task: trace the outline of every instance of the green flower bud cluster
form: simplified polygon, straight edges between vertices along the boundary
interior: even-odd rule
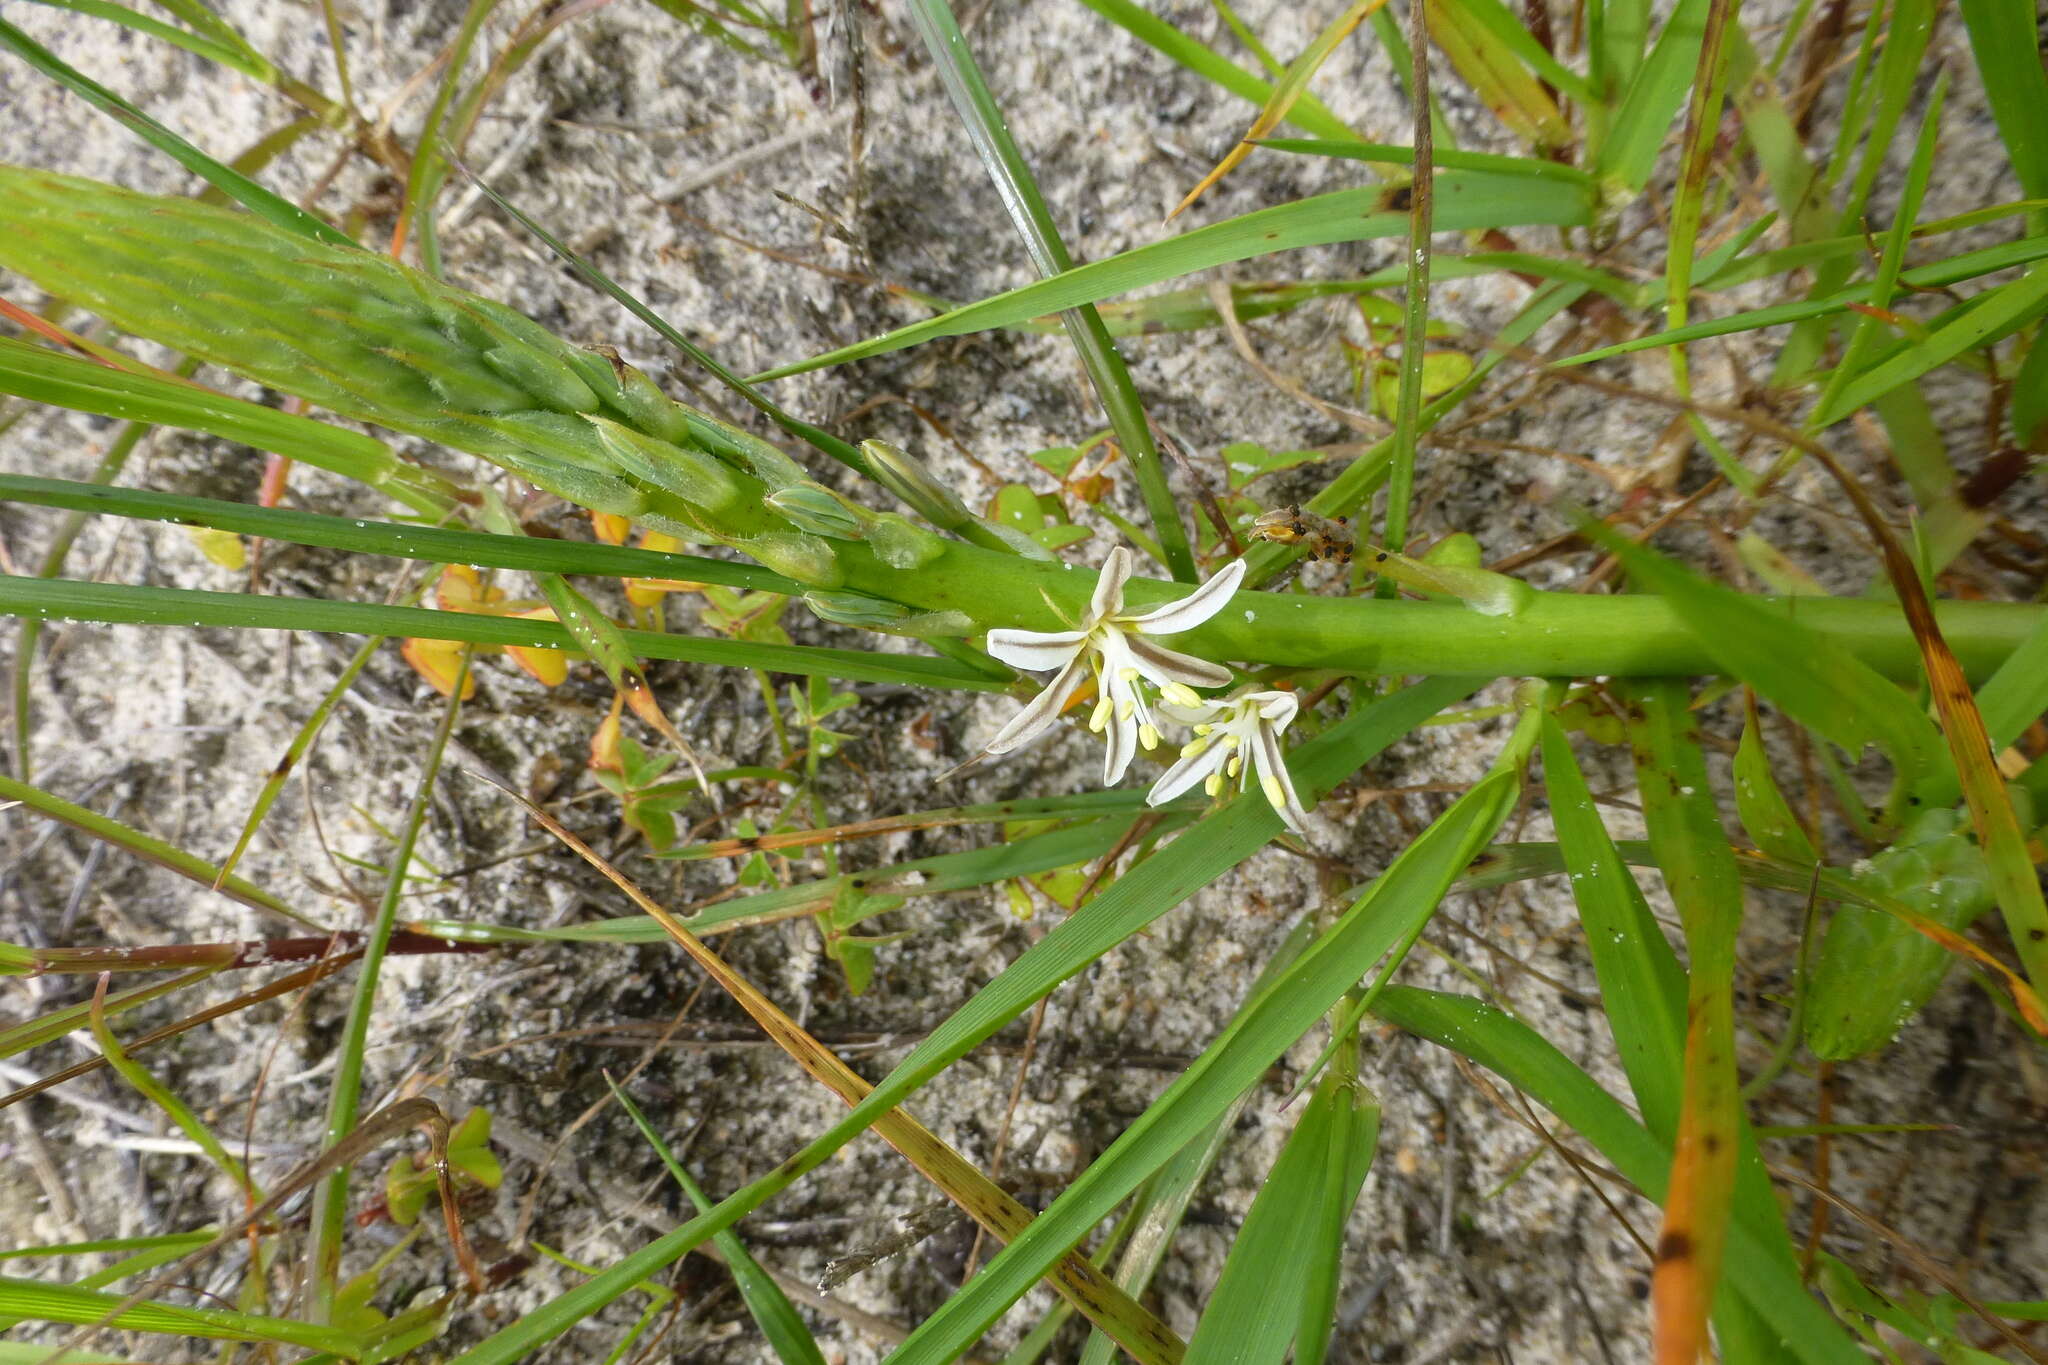
[[[863,538],[866,513],[810,480],[805,470],[773,445],[669,399],[651,380],[607,351],[574,348],[508,307],[457,290],[376,253],[312,242],[250,215],[185,199],[147,196],[82,179],[0,165],[0,263],[116,325],[342,415],[423,437],[479,455],[562,498],[675,534],[721,540],[808,584],[830,588],[844,579],[830,541]]]

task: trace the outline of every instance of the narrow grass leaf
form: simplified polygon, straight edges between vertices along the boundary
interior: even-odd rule
[[[1542,746],[1545,780],[1562,855],[1622,1067],[1649,1129],[1667,1139],[1675,1133],[1680,1106],[1687,978],[1604,824],[1563,729],[1553,717],[1546,717]]]
[[[796,1309],[773,1278],[760,1267],[737,1236],[726,1230],[712,1240],[721,1252],[748,1309],[778,1359],[786,1365],[824,1365],[824,1356]],[[700,1214],[713,1207],[700,1186],[681,1165],[646,1115],[625,1091],[607,1074],[605,1078],[615,1097]]]
[[[1350,1108],[1349,1090],[1332,1068],[1302,1109],[1293,1129],[1232,1241],[1221,1274],[1207,1299],[1187,1354],[1188,1365],[1281,1365],[1294,1342],[1308,1285],[1303,1270],[1325,1201],[1336,1196],[1327,1187],[1331,1148],[1337,1137],[1341,1112]]]
[[[2048,76],[2039,59],[2039,37],[2035,19],[2024,7],[2001,0],[1962,0],[1961,9],[1976,65],[2000,133],[2000,142],[2027,197],[2048,200]],[[2048,234],[2048,208],[2031,214],[2032,232]]]
[[[1754,309],[1581,352],[1552,362],[1559,366],[1579,365],[1645,349],[1756,330],[1842,312],[1871,298],[1874,286],[1867,281],[1825,297]],[[1915,291],[1945,289],[1957,283],[2048,258],[2048,234],[1957,255],[1946,260],[1900,271],[1899,282]],[[1742,282],[1750,272],[1741,269],[1706,282],[1714,288]],[[1857,250],[1868,249],[1859,240]],[[1773,259],[1771,274],[1779,263]]]
[[[2001,752],[2016,741],[2025,730],[2048,713],[2048,621],[2033,630],[1977,694],[1976,701],[1993,752]],[[2048,812],[2037,812],[2038,816],[2048,816]]]
[[[231,1155],[200,1116],[146,1069],[129,1056],[107,1022],[106,1009],[108,975],[102,974],[96,983],[88,1017],[93,1037],[109,1066],[139,1094],[153,1104],[210,1159],[241,1190],[250,1203],[260,1202],[263,1196],[240,1161]]]
[[[1089,914],[1067,918],[933,1032],[841,1122],[717,1207],[633,1252],[597,1276],[516,1321],[458,1357],[451,1365],[508,1365],[632,1289],[633,1284],[756,1208],[822,1163],[886,1112],[1071,976],[1258,850],[1281,829],[1280,820],[1260,794],[1233,802],[1198,825],[1202,837],[1184,837],[1143,862],[1092,901]],[[1471,680],[1434,680],[1403,690],[1349,717],[1296,752],[1292,765],[1297,787],[1322,793],[1436,711],[1472,690]]]
[[[443,564],[604,577],[633,577],[700,582],[798,596],[803,585],[752,564],[598,543],[548,539],[340,517],[145,490],[0,474],[0,500],[219,529],[286,543],[315,546]]]
[[[125,1308],[107,1324],[125,1330],[169,1336],[231,1341],[270,1342],[357,1359],[364,1353],[361,1341],[356,1335],[329,1327],[235,1311],[144,1302]],[[125,1301],[120,1294],[0,1276],[0,1314],[30,1320],[94,1326]],[[46,1345],[37,1348],[45,1359],[52,1349]]]
[[[953,1360],[1037,1279],[1047,1261],[1073,1242],[1221,1112],[1238,1092],[1292,1045],[1406,933],[1429,918],[1453,881],[1513,808],[1520,790],[1519,773],[1511,766],[1490,773],[1415,840],[1275,986],[1245,1011],[1021,1236],[933,1314],[888,1358],[896,1365],[932,1365]]]
[[[1217,265],[1294,248],[1404,235],[1409,225],[1406,210],[1384,208],[1381,191],[1353,190],[1330,193],[1247,214],[1106,258],[850,346],[776,368],[754,378],[762,382],[883,354],[934,339],[1010,326],[1085,303],[1093,303]],[[1517,177],[1494,178],[1483,172],[1448,172],[1437,177],[1436,229],[1445,232],[1533,224],[1582,224],[1590,220],[1583,196],[1572,186]]]
[[[460,641],[475,644],[576,650],[577,642],[565,627],[555,622],[362,603],[45,580],[0,574],[0,612],[38,617],[126,624],[305,630]],[[626,631],[627,645],[640,656],[842,679],[980,691],[1003,690],[1007,684],[953,662],[926,657]]]
[[[1639,193],[1648,182],[1664,140],[1689,91],[1706,31],[1709,0],[1680,0],[1646,58],[1634,72],[1625,95],[1615,109],[1599,151],[1595,167],[1602,178],[1626,193]]]
[[[64,86],[235,201],[278,226],[301,237],[333,245],[352,246],[351,240],[316,217],[273,193],[239,171],[212,158],[116,94],[77,71],[14,25],[0,18],[0,43],[42,74]]]
[[[1274,85],[1251,74],[1131,0],[1082,0],[1090,9],[1189,70],[1221,88],[1263,108],[1274,99]],[[1320,138],[1344,139],[1357,137],[1353,131],[1310,94],[1304,93],[1289,110],[1288,121]]]
[[[1733,765],[1734,792],[1739,816],[1754,845],[1767,855],[1797,864],[1814,864],[1821,860],[1808,834],[1791,809],[1772,773],[1753,693],[1746,698],[1746,720]]]
[[[1846,383],[1814,413],[1811,422],[1816,428],[1830,425],[1883,394],[1971,351],[2012,333],[2048,311],[2048,267],[2036,266],[2021,278],[1995,288],[1944,315],[1923,337],[1915,338]]]
[[[1305,92],[1311,80],[1346,37],[1387,0],[1354,0],[1328,23],[1286,69],[1248,131],[1223,159],[1206,174],[1167,215],[1168,222],[1179,215],[1247,158],[1260,139],[1267,137],[1286,119],[1289,112]]]
[[[1493,0],[1421,0],[1430,36],[1477,97],[1483,100],[1509,132],[1539,151],[1563,147],[1570,142],[1570,131],[1556,102],[1524,60],[1528,49],[1542,50],[1520,25]],[[1507,36],[1510,31],[1519,31],[1527,44],[1512,42]]]
[[[1707,1325],[1722,1267],[1737,1167],[1741,1107],[1735,1068],[1732,995],[1736,936],[1742,916],[1742,891],[1732,852],[1720,827],[1684,683],[1658,679],[1624,689],[1638,783],[1653,850],[1684,927],[1690,965],[1681,1106],[1652,1289],[1655,1312],[1655,1357],[1659,1365],[1695,1365],[1707,1342]]]
[[[165,42],[257,81],[271,84],[276,72],[268,62],[252,58],[245,47],[223,43],[181,29],[106,0],[35,0],[51,7],[111,22],[139,34]]]
[[[1874,743],[1887,754],[1907,788],[1944,767],[1940,735],[1910,695],[1845,650],[1799,623],[1798,610],[1807,599],[1788,599],[1790,610],[1774,614],[1744,596],[1710,583],[1672,561],[1598,524],[1587,524],[1586,533],[1623,562],[1632,575],[1671,605],[1725,672],[1753,687],[1801,722],[1854,755]]]
[[[382,636],[371,636],[359,647],[307,719],[294,734],[284,754],[268,773],[234,846],[221,865],[221,878],[230,876],[300,761],[315,741],[335,708],[350,689],[361,672],[385,641]]]
[[[1148,1180],[1134,1202],[1131,1231],[1117,1266],[1116,1281],[1126,1292],[1140,1297],[1163,1261],[1194,1194],[1235,1129],[1236,1121],[1258,1088],[1256,1083],[1241,1091],[1208,1128],[1184,1146]],[[1313,925],[1305,916],[1296,921],[1255,978],[1244,1003],[1259,999],[1268,985],[1288,969],[1310,941]],[[1111,1365],[1115,1352],[1114,1342],[1098,1330],[1092,1333],[1077,1365]]]
[[[1550,1110],[1646,1196],[1661,1203],[1665,1198],[1671,1162],[1671,1145],[1652,1136],[1626,1109],[1557,1049],[1519,1021],[1477,998],[1391,985],[1375,1003],[1375,1016],[1456,1052],[1494,1072]],[[1741,1294],[1776,1333],[1783,1352],[1806,1365],[1862,1365],[1867,1360],[1857,1345],[1806,1289],[1795,1270],[1786,1274],[1782,1260],[1742,1221],[1729,1227],[1727,1273],[1730,1289]]]
[[[1029,166],[968,47],[947,0],[911,0],[911,16],[964,127],[1039,275],[1049,278],[1072,269],[1074,263]],[[1130,465],[1166,566],[1177,581],[1198,582],[1192,549],[1148,419],[1125,362],[1092,304],[1066,309],[1062,321]]]
[[[1507,177],[1515,176],[1551,180],[1577,187],[1588,196],[1589,207],[1599,184],[1595,178],[1581,168],[1542,158],[1448,148],[1433,148],[1432,161],[1441,170],[1469,170]],[[1310,139],[1267,137],[1256,144],[1269,149],[1299,154],[1376,163],[1413,164],[1415,149],[1408,145]]]
[[[220,867],[133,827],[0,773],[0,800],[18,803],[31,810],[64,823],[129,854],[168,869],[250,907],[265,910],[316,930],[321,928],[279,898],[241,878],[230,876]],[[0,574],[0,583],[41,581],[12,579]]]
[[[283,456],[380,489],[423,516],[445,516],[454,505],[455,486],[445,477],[401,461],[381,442],[372,437],[221,394],[173,377],[117,370],[88,359],[9,338],[0,338],[0,392],[76,411],[202,432]]]

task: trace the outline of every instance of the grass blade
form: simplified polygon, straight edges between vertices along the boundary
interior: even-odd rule
[[[315,930],[321,928],[276,897],[241,878],[230,876],[221,868],[143,832],[0,773],[0,800],[13,802],[64,823],[146,861],[162,866],[250,907],[268,911]]]
[[[1241,163],[1258,144],[1285,121],[1289,112],[1305,93],[1311,80],[1333,52],[1367,16],[1385,4],[1387,0],[1352,0],[1287,67],[1248,131],[1215,168],[1208,172],[1167,216],[1167,222],[1178,216]]]
[[[567,628],[553,622],[372,604],[45,580],[0,574],[0,612],[38,617],[145,625],[204,625],[251,629],[309,630],[573,650],[579,647]],[[1008,684],[945,659],[628,631],[624,638],[635,655],[841,679],[984,691],[1004,690]]]
[[[1571,133],[1553,97],[1525,63],[1527,52],[1543,50],[1495,0],[1421,0],[1429,35],[1474,93],[1482,99],[1510,133],[1541,152],[1569,146]],[[1509,33],[1519,33],[1522,43],[1509,39]]]
[[[360,1127],[364,1063],[381,971],[397,921],[398,906],[405,893],[420,832],[426,821],[440,766],[461,711],[462,679],[469,666],[469,652],[464,650],[454,685],[442,708],[439,723],[427,747],[410,805],[393,849],[382,896],[366,936],[351,1003],[335,1051],[337,1062],[326,1111],[324,1146],[330,1150],[343,1147]],[[305,1259],[309,1309],[321,1322],[331,1319],[342,1251],[350,1162],[344,1158],[315,1185]]]
[[[1261,107],[1272,101],[1275,87],[1231,62],[1130,0],[1082,0],[1090,9],[1189,70],[1229,92]],[[1319,138],[1355,139],[1356,134],[1313,96],[1305,93],[1290,110],[1288,120]]]
[[[1600,176],[1626,192],[1640,193],[1649,180],[1663,142],[1690,88],[1690,76],[1696,71],[1705,34],[1710,0],[1680,0],[1644,61],[1635,70],[1626,93],[1615,110],[1595,161]]]
[[[760,1267],[737,1236],[726,1230],[712,1240],[722,1254],[749,1312],[783,1365],[824,1365],[824,1358],[803,1320],[775,1280]],[[605,1078],[612,1093],[701,1215],[712,1206],[700,1187],[679,1162],[639,1106],[607,1073]]]
[[[946,0],[912,0],[911,14],[960,120],[1041,277],[1051,277],[1070,271],[1074,264],[1029,167],[989,89]],[[1165,564],[1176,581],[1193,583],[1199,578],[1178,503],[1167,482],[1164,463],[1130,374],[1104,323],[1090,304],[1064,310],[1062,321],[1115,432],[1139,488]]]
[[[445,477],[403,462],[375,438],[221,394],[173,377],[116,370],[94,361],[8,338],[0,338],[0,392],[77,411],[203,432],[290,458],[379,489],[429,518],[446,515],[453,505],[454,486]]]
[[[799,596],[803,585],[751,564],[597,543],[547,539],[339,517],[144,490],[0,474],[0,500],[219,529],[274,541],[395,557],[437,564],[459,563],[477,567],[623,578],[632,577],[694,581]]]
[[[1199,824],[1200,837],[1183,837],[1121,878],[1091,902],[1090,914],[1064,920],[930,1035],[842,1121],[760,1179],[693,1220],[648,1244],[538,1311],[527,1315],[461,1355],[450,1365],[509,1365],[602,1306],[630,1291],[633,1285],[771,1198],[873,1124],[876,1118],[1111,948],[1255,852],[1281,829],[1279,818],[1261,794],[1233,802]],[[1343,721],[1296,752],[1292,762],[1297,788],[1321,793],[1437,710],[1471,691],[1471,681],[1435,680],[1400,691]]]
[[[2000,141],[2028,198],[2048,198],[2048,76],[2038,58],[2039,40],[2035,25],[2024,6],[1993,0],[1962,0],[1961,9],[1972,51],[2001,135]],[[2048,208],[2030,215],[2030,232],[2048,234]]]
[[[1092,303],[1217,265],[1296,248],[1403,235],[1409,228],[1406,209],[1384,209],[1381,191],[1353,190],[1330,193],[1247,214],[1110,257],[839,349],[754,376],[763,382],[893,351],[934,339],[1009,326],[1085,303]],[[1447,172],[1437,178],[1436,230],[1445,232],[1531,224],[1581,224],[1590,221],[1590,207],[1575,187],[1518,176],[1495,178],[1483,172]]]
[[[364,1351],[357,1336],[328,1327],[222,1309],[184,1307],[144,1301],[122,1309],[106,1323],[124,1330],[225,1341],[270,1342],[357,1359]],[[121,1294],[0,1276],[0,1315],[85,1326],[98,1324],[127,1301]],[[38,1360],[49,1358],[52,1347],[36,1346]],[[67,1362],[75,1358],[67,1351],[60,1357]]]
[[[1238,1231],[1188,1348],[1188,1365],[1280,1365],[1299,1336],[1311,1285],[1302,1263],[1312,1238],[1320,1245],[1328,1207],[1348,1212],[1367,1171],[1372,1141],[1359,1144],[1352,1114],[1362,1093],[1356,1083],[1354,1053],[1353,1074],[1347,1077],[1333,1065],[1311,1096]],[[1349,1161],[1358,1144],[1363,1146],[1367,1160]],[[1371,1134],[1376,1141],[1377,1107],[1372,1105]],[[1358,1185],[1348,1180],[1355,1168]],[[1337,1226],[1341,1245],[1342,1215]]]
[[[353,246],[354,242],[321,220],[268,190],[249,177],[212,158],[116,94],[78,72],[14,25],[0,18],[0,43],[42,74],[69,89],[235,201],[278,226],[306,238],[338,246]]]
[[[1141,1296],[1159,1267],[1197,1189],[1233,1131],[1237,1119],[1256,1091],[1256,1085],[1244,1089],[1205,1131],[1187,1144],[1147,1182],[1134,1204],[1131,1232],[1118,1264],[1116,1281],[1128,1293]],[[1312,923],[1306,918],[1297,921],[1261,970],[1247,994],[1246,1005],[1260,997],[1268,985],[1289,968],[1309,942]],[[1111,1365],[1116,1350],[1110,1339],[1099,1331],[1092,1333],[1077,1365]]]
[[[1820,428],[1843,419],[1858,407],[1974,349],[1992,343],[2048,313],[2048,268],[2037,265],[2021,278],[1988,291],[1947,312],[1925,334],[1897,346],[1889,357],[1875,364],[1842,387],[1812,415],[1811,423]]]
[[[1599,525],[1588,524],[1587,533],[1621,560],[1633,576],[1665,599],[1684,618],[1723,670],[1753,687],[1807,726],[1855,756],[1868,744],[1878,745],[1893,762],[1902,786],[1909,787],[1945,767],[1940,735],[1908,693],[1800,623],[1795,614],[1774,615],[1758,610],[1754,601],[1703,580],[1675,563]]]
[[[1499,1075],[1551,1111],[1648,1197],[1663,1202],[1671,1163],[1671,1146],[1651,1135],[1611,1096],[1552,1045],[1516,1019],[1475,998],[1392,985],[1376,1001],[1375,1016],[1461,1054]],[[1806,1365],[1865,1365],[1866,1357],[1832,1317],[1746,1224],[1738,1220],[1729,1228],[1728,1280],[1776,1333],[1781,1349]]]
[[[1683,923],[1690,963],[1681,1103],[1652,1289],[1656,1320],[1655,1347],[1657,1365],[1695,1365],[1707,1343],[1707,1323],[1721,1271],[1736,1177],[1741,1107],[1735,1068],[1732,995],[1736,935],[1742,913],[1742,891],[1732,852],[1722,834],[1683,683],[1662,679],[1625,689],[1637,776],[1652,847]]]

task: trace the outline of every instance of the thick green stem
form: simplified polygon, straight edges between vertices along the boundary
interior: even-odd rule
[[[1458,605],[1241,592],[1203,626],[1178,638],[1176,646],[1207,657],[1267,665],[1382,675],[1542,676],[1693,675],[1719,672],[1708,651],[1662,598],[1535,592],[1527,608],[1515,616],[1487,616]],[[839,556],[849,587],[927,610],[957,610],[984,624],[1051,630],[1066,628],[1053,604],[1071,620],[1082,616],[1096,576],[1061,564],[1031,562],[949,542],[941,554],[914,570],[894,570],[880,563],[863,545],[842,544]],[[1774,609],[1838,640],[1879,671],[1901,680],[1919,678],[1922,664],[1912,634],[1895,606],[1874,599],[1761,598]],[[1987,677],[2039,623],[2048,607],[1954,601],[1936,608],[1946,638],[1972,677]],[[1135,610],[1185,594],[1184,588],[1153,580],[1132,580],[1125,601]]]

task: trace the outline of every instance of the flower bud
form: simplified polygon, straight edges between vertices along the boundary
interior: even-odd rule
[[[829,541],[814,536],[783,532],[770,532],[733,541],[734,546],[770,569],[798,582],[820,588],[835,588],[844,582],[844,572]]]
[[[877,517],[869,528],[867,538],[879,559],[891,568],[907,571],[922,568],[940,556],[945,548],[945,542],[928,530],[895,513],[884,513]]]
[[[876,479],[914,511],[941,529],[956,530],[973,520],[973,514],[948,487],[941,482],[920,462],[899,447],[879,440],[861,442],[860,449]]]
[[[584,414],[583,418],[616,468],[712,513],[727,509],[738,501],[742,492],[732,472],[714,458],[688,446],[669,444],[597,415]]]
[[[807,480],[775,490],[764,499],[765,505],[799,530],[837,540],[860,540],[865,538],[867,523],[873,520],[873,514],[817,483]]]

